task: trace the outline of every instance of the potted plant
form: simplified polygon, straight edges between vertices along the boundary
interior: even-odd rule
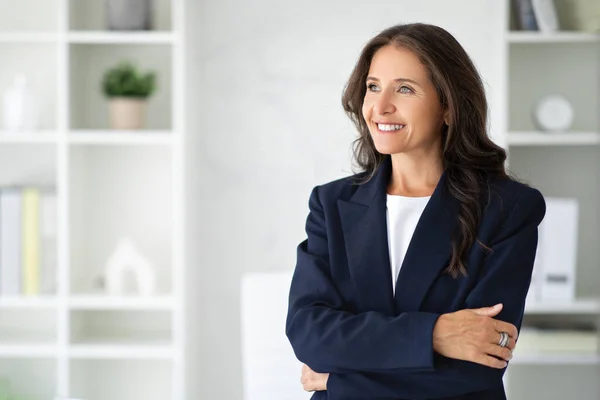
[[[119,130],[127,130],[142,129],[144,126],[148,98],[153,94],[156,88],[156,76],[154,72],[150,72],[142,73],[132,62],[124,61],[106,71],[102,80],[102,87],[104,94],[109,100],[110,125],[112,129]]]

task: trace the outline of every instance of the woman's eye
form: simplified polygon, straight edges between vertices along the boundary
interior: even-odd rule
[[[401,86],[398,90],[398,92],[405,94],[413,93],[413,90],[407,86]],[[367,84],[367,90],[372,92],[374,91],[378,91],[377,85],[370,83],[372,84]]]

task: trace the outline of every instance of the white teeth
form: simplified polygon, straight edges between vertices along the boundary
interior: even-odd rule
[[[404,125],[394,124],[396,125],[390,124],[377,124],[379,129],[383,131],[391,131],[398,130],[404,127]]]

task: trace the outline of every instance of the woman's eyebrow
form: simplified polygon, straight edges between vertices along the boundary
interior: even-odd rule
[[[418,86],[420,86],[420,84],[416,81],[409,78],[398,78],[393,80],[395,81],[393,82],[409,82],[414,84]],[[370,76],[366,78],[367,82],[369,80],[371,80],[379,82],[379,79],[375,77],[370,77]]]

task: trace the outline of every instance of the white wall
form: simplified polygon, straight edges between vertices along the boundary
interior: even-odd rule
[[[432,0],[415,2],[410,0],[383,0],[371,1],[347,0],[284,2],[280,0],[233,0],[209,1],[187,1],[189,99],[189,129],[192,134],[187,147],[187,173],[189,229],[188,262],[193,266],[188,288],[191,320],[189,334],[191,357],[188,395],[190,399],[216,398],[242,399],[242,385],[240,318],[240,278],[245,272],[294,269],[295,247],[303,238],[309,191],[314,185],[350,174],[350,147],[356,133],[342,111],[340,100],[342,89],[364,44],[380,30],[397,23],[420,21],[439,24],[454,33],[476,60],[488,87],[503,88],[503,4],[496,0]],[[501,143],[503,130],[502,91],[490,91],[494,136]]]

